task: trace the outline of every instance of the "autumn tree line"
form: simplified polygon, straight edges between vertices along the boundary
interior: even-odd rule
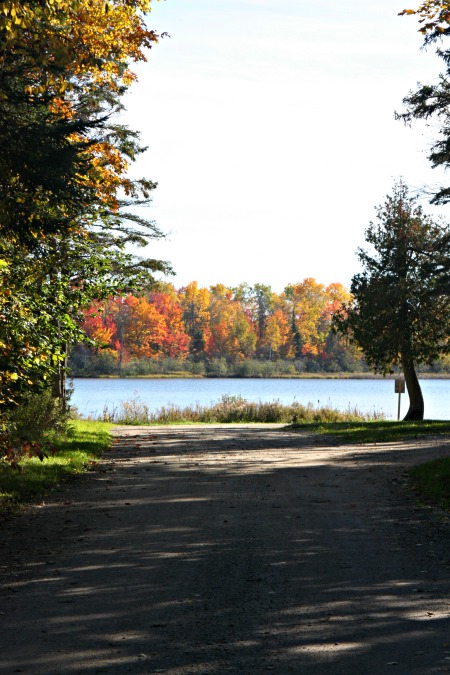
[[[359,346],[335,326],[340,318],[349,319],[355,298],[340,282],[324,286],[310,277],[299,283],[288,285],[281,294],[274,293],[269,285],[257,284],[251,286],[244,284],[231,288],[219,284],[203,289],[195,281],[177,290],[169,283],[159,284],[158,288],[139,295],[127,295],[93,303],[85,311],[81,326],[91,342],[78,343],[72,350],[69,361],[70,372],[74,376],[177,374],[190,373],[195,375],[256,377],[289,376],[312,373],[363,373],[373,369]],[[424,367],[417,366],[420,371],[440,373],[450,372],[450,359],[438,349]],[[386,300],[379,295],[381,303]]]
[[[340,283],[324,286],[310,277],[299,283],[288,285],[281,294],[275,293],[270,286],[262,284],[242,284],[235,288],[229,288],[220,283],[203,289],[195,281],[177,291],[172,284],[160,284],[159,288],[137,296],[131,294],[94,303],[85,311],[82,328],[92,341],[92,346],[80,345],[72,351],[70,363],[74,375],[159,372],[155,362],[171,359],[173,369],[214,375],[263,373],[268,372],[291,374],[302,372],[362,371],[366,369],[361,351],[332,332],[332,316],[343,303],[350,301],[350,294]],[[248,361],[272,362],[272,369],[250,368]]]

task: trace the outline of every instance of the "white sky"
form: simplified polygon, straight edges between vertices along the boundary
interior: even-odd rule
[[[431,83],[443,68],[433,49],[423,52],[416,18],[396,16],[401,9],[419,4],[404,0],[168,0],[155,3],[147,24],[158,32],[166,31],[171,35],[150,51],[148,63],[138,66],[139,81],[125,98],[127,124],[139,131],[148,150],[134,166],[132,175],[144,175],[158,182],[151,211],[145,211],[170,237],[149,247],[148,256],[171,260],[177,275],[170,279],[177,288],[193,280],[207,286],[212,284],[267,283],[280,293],[286,285],[310,276],[323,283],[338,281],[347,285],[359,266],[354,251],[364,243],[364,231],[395,180],[401,176],[414,188],[440,180],[427,161],[427,131],[418,124],[409,129],[394,119],[394,111],[402,109],[402,99],[418,82]]]

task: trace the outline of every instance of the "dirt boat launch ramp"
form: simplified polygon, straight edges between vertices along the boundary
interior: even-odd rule
[[[404,478],[408,466],[450,453],[450,440],[435,439],[376,445],[338,446],[324,438],[272,425],[210,426],[178,427],[117,427],[115,445],[93,472],[61,488],[44,502],[1,526],[0,673],[33,675],[212,674],[258,675],[264,672],[331,675],[400,673],[404,675],[450,672],[450,524],[446,515],[418,506]]]

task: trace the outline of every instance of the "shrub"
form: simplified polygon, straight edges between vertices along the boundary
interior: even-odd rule
[[[62,434],[66,431],[70,415],[69,410],[63,406],[60,400],[54,397],[50,387],[39,393],[33,394],[29,396],[25,404],[18,407],[7,417],[8,431],[10,436],[19,440],[24,438],[28,441],[40,441],[50,431],[55,433]]]
[[[229,368],[226,359],[222,357],[218,358],[211,358],[208,362],[206,367],[206,371],[208,375],[219,376],[225,376],[229,374]]]

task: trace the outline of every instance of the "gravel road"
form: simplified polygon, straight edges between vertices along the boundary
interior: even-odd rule
[[[38,675],[108,675],[165,673],[169,675],[295,673],[303,675],[423,674],[450,672],[450,517],[418,506],[406,483],[405,470],[414,463],[450,454],[450,440],[436,439],[376,445],[337,446],[327,439],[273,425],[210,426],[186,427],[116,427],[116,444],[95,471],[66,485],[46,501],[0,527],[0,673]]]

